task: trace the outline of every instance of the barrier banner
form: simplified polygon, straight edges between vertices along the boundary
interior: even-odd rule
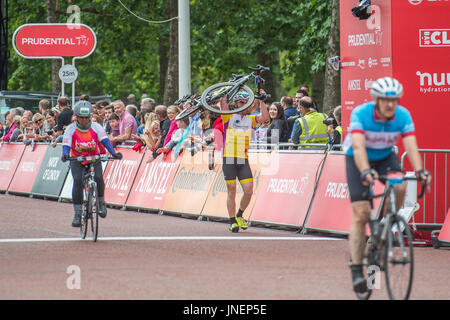
[[[345,234],[349,234],[352,221],[352,214],[350,198],[346,177],[345,156],[342,154],[328,154],[317,189],[309,212],[307,217],[305,226],[307,230],[321,230],[333,233]],[[384,185],[375,182],[374,194],[381,194],[384,190]],[[374,210],[377,211],[381,202],[380,198],[374,199]]]
[[[69,173],[68,173],[63,187],[60,195],[60,199],[72,200],[73,179],[73,177],[70,170],[69,168]],[[103,172],[104,174],[107,164],[107,162],[102,162],[102,166]]]
[[[314,190],[316,176],[320,170],[319,165],[324,158],[324,154],[285,154],[282,153],[273,155],[280,157],[280,161],[281,165],[278,171],[270,175],[263,176],[257,199],[251,216],[251,220],[285,225],[302,226],[310,204]]]
[[[26,146],[23,154],[14,176],[8,189],[8,192],[15,193],[23,193],[28,194],[32,191],[33,184],[37,176],[46,153],[47,152],[48,144],[37,144],[32,147],[31,145]]]
[[[211,190],[210,190],[205,204],[201,214],[202,216],[219,217],[228,218],[229,216],[227,208],[227,189],[222,168],[222,164],[219,164],[217,168],[218,172],[214,180]],[[254,182],[253,187],[253,193],[252,198],[247,208],[243,214],[244,219],[249,220],[251,214],[260,188],[263,169],[263,163],[257,157],[262,154],[249,153],[249,163],[252,170]],[[236,213],[239,208],[239,204],[243,194],[242,188],[238,180],[236,182],[237,186],[236,199]],[[221,159],[221,152],[217,152],[215,158],[217,159]],[[266,155],[270,157],[270,153]]]
[[[442,241],[450,243],[450,207],[449,207],[444,223],[440,231],[438,239],[440,241]]]
[[[372,14],[370,18],[366,20],[362,20],[352,15],[351,9],[357,5],[359,1],[340,0],[340,46],[341,68],[341,80],[342,127],[346,133],[349,122],[351,111],[357,106],[368,101],[372,101],[370,94],[370,89],[373,81],[386,76],[392,76],[393,59],[392,58],[392,39],[394,36],[391,31],[392,27],[391,14],[391,0],[381,0],[373,1],[371,6]],[[397,18],[405,20],[410,20],[405,16]],[[408,1],[397,1],[392,2],[409,2]],[[406,29],[403,33],[407,33]]]
[[[192,157],[189,152],[185,152],[182,156],[180,164],[163,206],[163,211],[172,212],[184,213],[192,215],[200,215],[215,177],[216,177],[218,169],[217,164],[213,170],[208,169],[207,152],[201,152],[197,153]]]
[[[25,144],[14,144],[0,143],[0,191],[5,191],[7,190],[14,175],[17,167],[19,163],[25,148]]]
[[[69,164],[61,161],[62,149],[62,145],[58,145],[54,148],[49,146],[41,163],[40,169],[33,184],[31,191],[31,194],[36,195],[52,197],[58,197],[61,191],[69,169]]]
[[[144,153],[136,152],[130,148],[123,147],[119,147],[115,150],[122,153],[123,157],[120,161],[117,160],[109,161],[103,176],[105,184],[105,201],[109,204],[124,206],[129,194],[140,165],[144,156]]]
[[[173,181],[179,165],[181,161],[181,157],[178,157],[174,162],[170,153],[166,156],[161,155],[150,163],[148,163],[144,160],[140,167],[133,185],[130,194],[126,203],[126,207],[133,207],[159,210],[163,208],[163,205]],[[146,159],[145,154],[143,159]]]

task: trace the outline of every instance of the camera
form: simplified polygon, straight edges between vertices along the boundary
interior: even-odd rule
[[[371,15],[371,7],[370,9],[371,4],[371,0],[360,0],[359,4],[356,7],[352,8],[352,12],[353,16],[354,16],[360,19],[360,20],[364,20],[368,19]]]
[[[323,120],[323,123],[328,126],[329,125],[333,125],[334,129],[335,128],[339,125],[338,124],[335,118],[331,117],[327,117],[329,118]]]

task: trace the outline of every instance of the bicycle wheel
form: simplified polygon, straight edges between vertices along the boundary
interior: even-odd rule
[[[91,226],[92,238],[95,243],[97,241],[98,231],[98,206],[99,208],[97,193],[97,187],[93,185],[90,189],[90,214]]]
[[[402,217],[396,215],[393,219],[391,226],[388,231],[387,237],[386,248],[384,256],[384,264],[385,278],[388,292],[390,300],[407,300],[409,297],[412,285],[413,277],[413,266],[414,268],[413,251],[412,234],[408,225]]]
[[[245,85],[241,85],[240,87],[236,87],[236,83],[230,82],[225,82],[223,83],[219,83],[209,87],[202,93],[201,98],[201,102],[204,107],[210,111],[214,113],[221,114],[231,114],[238,113],[247,109],[251,106],[254,100],[254,93],[249,87]],[[239,93],[247,93],[249,98],[246,104],[238,108],[233,106],[233,97]],[[222,110],[217,106],[215,106],[218,102],[220,98],[224,96],[225,94],[228,98],[229,104],[231,106],[230,110]]]
[[[199,105],[195,106],[196,105],[190,105],[184,109],[176,116],[175,120],[180,120],[185,118],[201,110],[203,108]]]
[[[82,209],[80,228],[80,234],[82,239],[85,239],[87,233],[88,225],[88,207],[89,207],[87,198],[88,197],[84,196],[83,204],[82,205]],[[87,192],[86,189],[83,189],[83,194],[86,195]]]

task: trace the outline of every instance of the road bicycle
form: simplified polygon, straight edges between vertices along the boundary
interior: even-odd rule
[[[93,156],[88,156],[70,157],[69,160],[75,160],[80,162],[84,166],[83,175],[83,198],[80,231],[81,238],[85,240],[87,233],[89,221],[91,225],[92,240],[96,243],[98,235],[98,219],[99,205],[97,185],[95,178],[95,164],[99,161],[105,161],[116,160],[118,159],[105,155],[97,155]]]
[[[386,285],[390,300],[408,300],[412,287],[414,266],[413,249],[413,240],[412,233],[408,224],[402,216],[397,213],[396,206],[396,196],[395,185],[400,185],[406,180],[411,180],[420,181],[415,177],[404,177],[402,173],[389,173],[385,176],[380,176],[379,179],[386,180],[386,191],[378,195],[373,195],[372,191],[373,185],[370,186],[370,199],[372,210],[371,217],[369,224],[371,236],[365,254],[363,265],[363,272],[368,279],[368,288],[366,292],[360,293],[356,293],[357,297],[362,300],[368,300],[371,295],[374,283],[377,279],[376,272],[380,271],[384,271]],[[374,217],[373,206],[373,198],[384,197],[388,199],[389,205],[384,218],[380,221]],[[424,193],[426,184],[422,183],[422,188],[418,198],[422,197]]]
[[[261,76],[262,72],[269,70],[269,68],[259,65],[255,67],[247,67],[253,71],[249,74],[244,76],[236,74],[232,74],[232,78],[227,82],[218,83],[209,87],[200,95],[187,95],[176,101],[174,104],[186,103],[184,109],[179,113],[175,119],[179,120],[199,111],[208,110],[211,112],[222,115],[238,113],[247,110],[253,103],[255,98],[260,99],[264,99],[271,96],[267,94],[261,94],[261,87],[265,80]],[[247,103],[239,107],[233,106],[233,99],[238,94],[245,94],[249,97]],[[229,110],[221,110],[218,104],[220,99],[225,96],[227,97],[227,103],[232,106]],[[257,85],[256,94],[246,84],[250,79],[254,79]]]

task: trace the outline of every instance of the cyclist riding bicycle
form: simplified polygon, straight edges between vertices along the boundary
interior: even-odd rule
[[[230,225],[229,230],[232,232],[238,232],[240,228],[244,230],[248,227],[242,215],[249,204],[253,193],[253,175],[248,160],[248,152],[250,141],[252,128],[258,123],[262,123],[268,120],[269,116],[267,107],[263,101],[265,94],[262,89],[261,111],[261,115],[247,115],[247,109],[239,113],[226,115],[222,115],[224,130],[223,167],[224,176],[227,187],[227,208],[230,219]],[[233,103],[238,107],[245,105],[249,98],[247,93],[238,92],[233,99]],[[239,205],[239,209],[236,214],[236,178],[238,178],[243,190],[243,195]],[[226,102],[227,97],[225,95],[220,101],[220,108],[223,110],[229,110],[233,107]]]
[[[346,156],[346,172],[348,185],[352,206],[353,219],[349,239],[349,243],[351,259],[350,264],[354,292],[365,292],[367,288],[367,282],[364,278],[362,271],[362,264],[366,242],[365,225],[369,222],[371,208],[369,200],[369,187],[379,176],[383,176],[390,172],[401,172],[401,168],[393,148],[400,136],[403,138],[403,144],[411,164],[419,179],[428,185],[431,181],[431,174],[423,168],[422,160],[418,151],[414,125],[409,111],[404,107],[397,104],[403,93],[403,86],[395,79],[386,77],[379,79],[372,84],[371,95],[375,100],[356,107],[351,114],[349,133],[346,137],[343,146]],[[394,186],[397,190],[397,210],[402,207],[406,189],[406,184]],[[385,204],[383,212],[387,207],[387,200]]]
[[[116,153],[104,129],[99,123],[91,121],[91,117],[93,113],[91,104],[87,101],[80,101],[75,104],[74,111],[77,120],[66,128],[63,139],[63,150],[62,161],[65,162],[71,157],[86,156],[92,156],[106,153],[105,148],[115,159],[122,159],[122,153]],[[76,160],[70,160],[70,166],[73,178],[72,198],[74,209],[74,217],[72,223],[72,227],[80,227],[81,219],[83,196],[83,181],[84,165]],[[99,216],[105,219],[107,212],[104,196],[104,191],[105,187],[101,162],[95,163],[95,180],[98,186],[99,206]]]

